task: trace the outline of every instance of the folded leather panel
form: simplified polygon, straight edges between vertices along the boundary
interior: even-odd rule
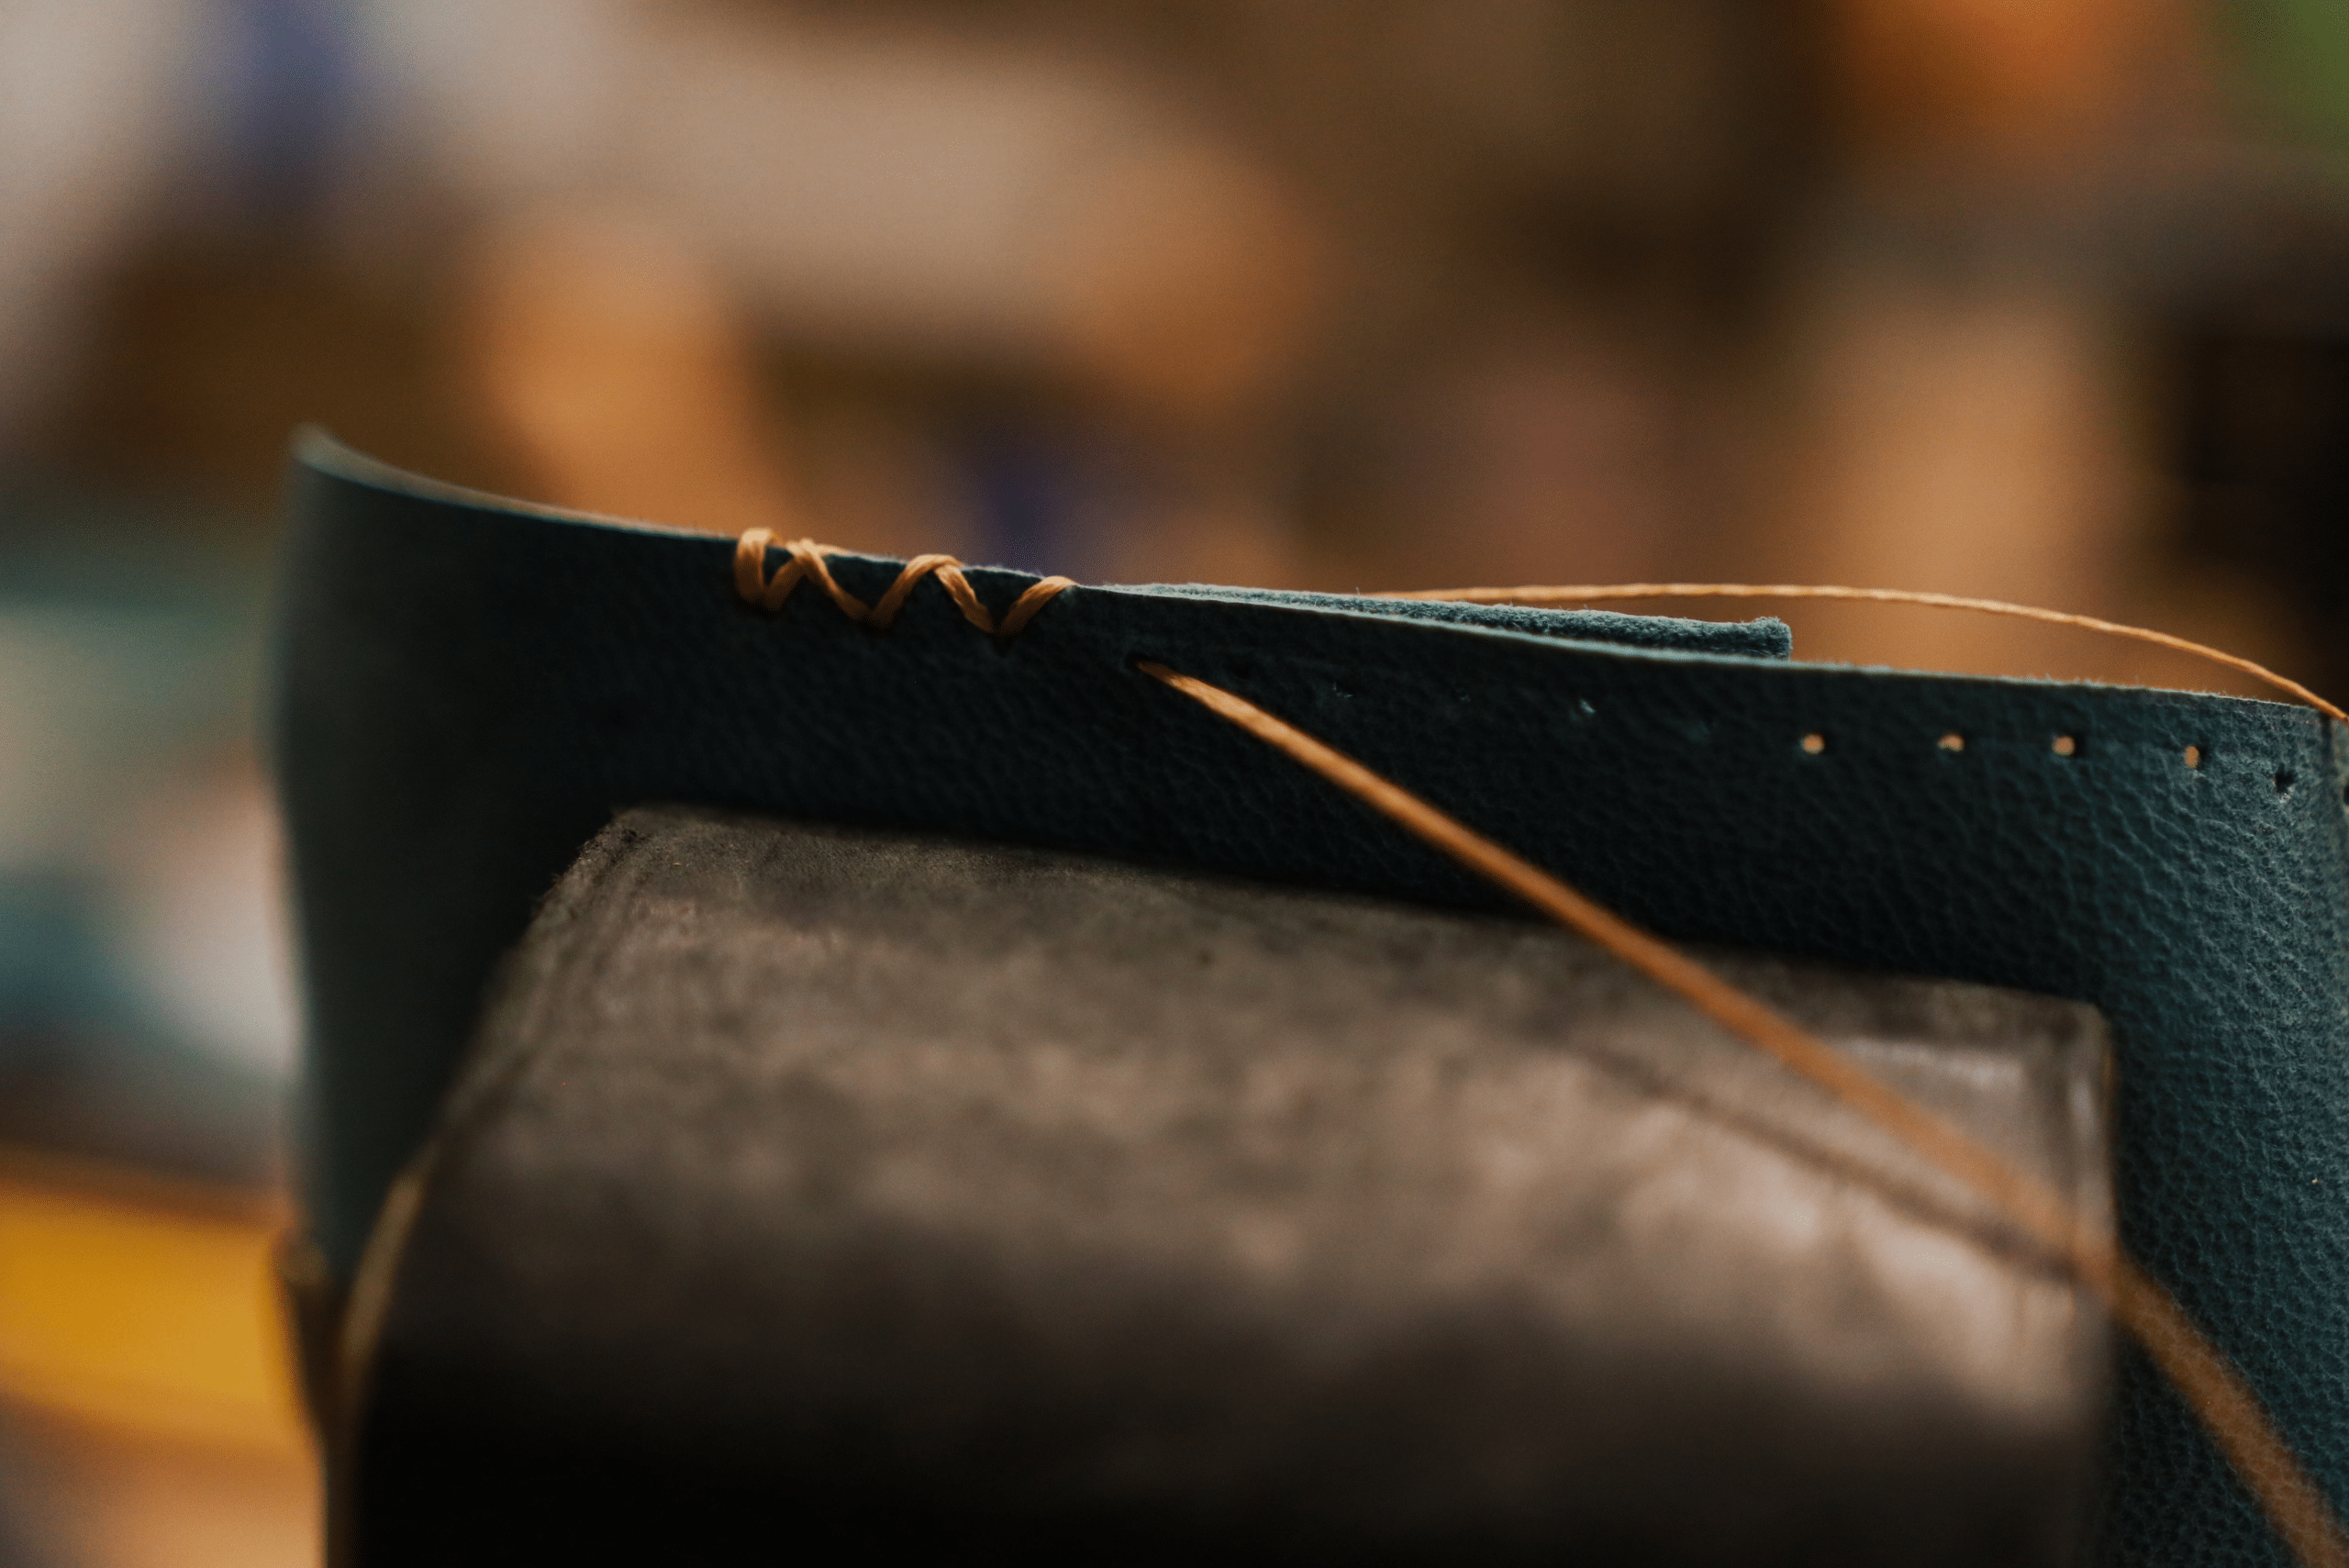
[[[618,807],[672,799],[1135,859],[1383,896],[1496,909],[1496,895],[1362,806],[1133,668],[1144,657],[1227,687],[1319,736],[1663,935],[2028,990],[2093,1004],[2113,1031],[2117,1206],[2122,1239],[2235,1362],[2336,1506],[2349,1511],[2349,825],[2338,727],[2304,708],[2185,692],[1908,673],[1563,639],[1497,624],[1415,620],[1317,601],[1081,587],[1062,595],[1008,646],[977,633],[930,582],[885,633],[864,629],[809,591],[767,615],[735,595],[729,540],[601,523],[429,489],[314,443],[295,473],[282,607],[275,746],[292,840],[310,1016],[309,1219],[334,1266],[348,1271],[390,1179],[416,1148],[477,1016],[488,975],[549,885]],[[2110,1531],[2119,1562],[2258,1564],[2283,1561],[2254,1506],[2174,1395],[2133,1356],[2122,1363]],[[834,556],[841,581],[870,602],[895,578],[896,562]],[[974,570],[976,592],[999,609],[1031,579]]]

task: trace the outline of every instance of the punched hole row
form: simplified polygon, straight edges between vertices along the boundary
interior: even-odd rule
[[[2067,758],[2081,754],[2082,745],[2077,736],[2066,733],[2054,736],[2049,746],[2054,754]],[[1825,733],[1812,730],[1800,737],[1800,748],[1808,755],[1818,756],[1829,749]],[[2285,797],[2291,793],[2297,781],[2295,771],[2285,768],[2275,773],[2272,780],[2277,795]],[[1967,744],[1965,737],[1958,731],[1948,731],[1938,738],[1937,746],[1942,751],[1954,753],[1964,752]],[[2188,769],[2199,771],[2207,758],[2206,751],[2197,743],[2184,746],[2181,759]],[[2349,806],[2349,784],[2343,784],[2343,806]]]
[[[2057,756],[2070,758],[2082,754],[2083,746],[2079,737],[2069,733],[2060,733],[2051,738],[2050,750]],[[1820,755],[1828,750],[1829,742],[1824,732],[1811,731],[1800,736],[1799,747],[1808,755]],[[1961,753],[1966,750],[1968,740],[1961,731],[1948,731],[1940,736],[1936,743],[1938,750],[1951,753]],[[2206,758],[2206,752],[2200,745],[2189,744],[2183,749],[2182,759],[2186,767],[2199,770]],[[2294,774],[2289,769],[2274,775],[2278,794],[2288,792],[2294,781]]]

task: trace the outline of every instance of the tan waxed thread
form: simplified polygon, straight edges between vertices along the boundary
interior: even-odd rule
[[[1151,661],[1139,668],[1287,755],[1467,867],[1687,1000],[1714,1021],[1867,1117],[1980,1194],[2104,1302],[2187,1400],[2304,1568],[2349,1568],[2349,1547],[2329,1506],[2233,1365],[2206,1339],[2159,1283],[2097,1232],[2054,1192],[1829,1049],[1822,1041],[1664,942],[1342,753],[1233,694]]]
[[[735,579],[738,591],[746,600],[770,611],[779,609],[803,578],[814,581],[853,622],[863,623],[872,612],[863,601],[843,588],[831,575],[825,560],[828,550],[811,540],[776,541],[767,529],[751,529],[739,539],[735,561]],[[770,579],[763,576],[764,553],[770,546],[783,549],[790,559]]]
[[[2336,719],[2349,724],[2349,713],[2298,683],[2243,657],[2163,632],[2086,616],[2004,602],[1932,593],[1829,585],[1698,584],[1676,583],[1589,585],[1531,585],[1429,590],[1382,594],[1376,597],[1499,604],[1558,605],[1626,599],[1722,597],[1732,598],[1808,598],[1906,604],[2027,618],[2140,640],[2200,657],[2255,677]]]
[[[328,1432],[326,1537],[328,1568],[349,1568],[356,1553],[358,1450],[371,1394],[377,1350],[389,1316],[400,1262],[419,1214],[440,1147],[437,1137],[402,1169],[387,1190],[363,1247],[336,1333],[322,1423]]]
[[[813,581],[852,621],[883,631],[892,625],[917,586],[926,576],[935,576],[968,622],[983,632],[1005,642],[1017,636],[1052,598],[1075,584],[1069,577],[1047,576],[1028,586],[997,621],[981,601],[955,557],[938,553],[921,554],[906,562],[878,603],[869,607],[833,579],[825,559],[832,548],[804,539],[779,543],[769,530],[754,528],[740,537],[733,563],[737,593],[747,602],[770,612],[779,610],[802,580]],[[784,550],[789,559],[770,577],[765,573],[765,555],[772,547]]]
[[[888,590],[875,605],[867,624],[877,629],[886,629],[924,576],[934,574],[965,617],[976,628],[991,636],[996,631],[992,617],[981,602],[960,568],[960,562],[949,555],[927,552],[907,562]]]
[[[1075,586],[1074,580],[1063,576],[1053,575],[1041,579],[1023,592],[1004,614],[997,634],[1005,641],[1018,636],[1044,606],[1064,590]]]

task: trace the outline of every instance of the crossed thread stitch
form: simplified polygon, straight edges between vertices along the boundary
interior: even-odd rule
[[[747,602],[771,612],[778,610],[802,581],[813,581],[851,620],[880,631],[891,626],[919,581],[934,574],[971,625],[1005,643],[1015,638],[1054,596],[1075,585],[1072,579],[1057,575],[1041,578],[1024,590],[998,621],[980,600],[955,557],[941,553],[920,554],[907,562],[880,600],[871,606],[843,587],[830,573],[826,559],[832,549],[807,539],[778,541],[769,529],[751,528],[740,537],[733,563],[737,592]],[[786,551],[787,561],[770,576],[765,573],[766,552],[775,547]]]

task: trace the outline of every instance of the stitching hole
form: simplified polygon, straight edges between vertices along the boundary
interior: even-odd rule
[[[1823,734],[1819,732],[1806,733],[1801,739],[1800,745],[1803,751],[1810,755],[1819,755],[1825,751],[1827,742]]]
[[[1965,740],[1963,735],[1954,731],[1942,735],[1938,741],[1939,749],[1950,752],[1962,752],[1965,747]]]
[[[2202,762],[2204,754],[2200,746],[2188,744],[2185,749],[2183,754],[2185,765],[2190,769],[2199,769]]]
[[[2079,744],[2076,737],[2067,734],[2055,736],[2051,746],[2054,754],[2063,757],[2073,757],[2079,752]]]
[[[2296,776],[2292,769],[2279,770],[2274,776],[2274,784],[2277,795],[2281,796],[2288,795],[2294,784]]]

